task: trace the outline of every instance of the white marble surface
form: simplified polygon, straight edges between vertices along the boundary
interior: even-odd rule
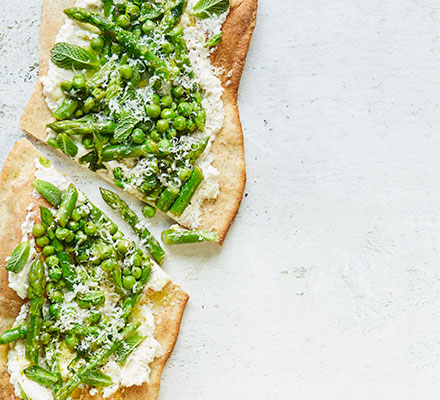
[[[191,294],[178,343],[164,373],[160,399],[197,400],[215,399],[302,400],[328,399],[347,400],[439,399],[440,393],[440,198],[440,4],[431,0],[334,0],[261,0],[257,25],[240,90],[240,108],[245,134],[248,180],[242,207],[222,249],[210,245],[169,248],[165,270]],[[22,136],[18,119],[35,83],[40,0],[0,0],[0,162],[4,160],[13,140]],[[100,205],[92,175],[79,176],[69,163],[61,168],[73,174],[78,183]],[[157,233],[170,221],[158,218],[152,229]]]

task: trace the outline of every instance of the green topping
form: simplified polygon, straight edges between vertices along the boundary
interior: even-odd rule
[[[20,390],[20,394],[23,400],[29,400],[29,399],[25,392],[20,383],[18,383]]]
[[[204,242],[208,241],[213,242],[218,242],[218,236],[215,232],[207,231],[198,231],[196,230],[192,231],[178,228],[180,229],[171,229],[163,231],[161,236],[162,240],[165,244],[183,244]]]
[[[92,387],[105,387],[113,384],[112,380],[109,376],[98,370],[91,370],[86,372],[81,375],[81,382]]]
[[[30,249],[30,245],[29,241],[24,241],[19,244],[14,250],[12,254],[8,260],[5,267],[6,271],[10,272],[19,273],[23,268],[27,262],[29,257]]]
[[[63,227],[65,227],[72,213],[76,203],[78,197],[78,193],[76,188],[73,184],[69,184],[69,185],[62,198],[61,203],[56,213],[56,219],[59,224]]]
[[[48,370],[36,365],[35,366],[31,366],[24,369],[24,373],[27,378],[40,384],[44,386],[52,387],[57,384],[59,379],[57,375],[54,374]]]
[[[214,15],[219,15],[225,12],[229,9],[230,4],[229,0],[201,0],[193,7],[193,15],[199,18],[203,19],[208,18]]]
[[[77,70],[85,68],[88,69],[95,69],[99,67],[99,61],[92,52],[81,47],[76,45],[63,42],[59,42],[54,45],[51,51],[51,61],[57,66],[64,69],[72,69]]]
[[[73,157],[77,155],[78,151],[78,147],[72,139],[65,133],[60,133],[57,137],[57,139],[58,145],[62,152],[69,156]]]
[[[217,34],[212,36],[207,42],[204,47],[208,47],[207,48],[216,46],[217,45],[222,41],[222,37],[223,33],[221,30],[221,32]]]
[[[146,337],[145,336],[135,335],[125,340],[118,350],[117,351],[117,362],[121,363],[125,363],[130,354],[144,341]]]
[[[27,333],[27,325],[21,325],[19,326],[11,329],[4,332],[3,333],[0,337],[0,344],[6,344],[14,342],[20,339],[24,339],[26,337]]]
[[[61,203],[62,193],[56,186],[49,182],[38,179],[33,179],[32,184],[37,191],[51,204],[54,206],[58,206]]]

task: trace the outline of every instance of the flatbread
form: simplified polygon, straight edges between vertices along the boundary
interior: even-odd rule
[[[32,209],[36,211],[36,221],[39,220],[39,205],[50,206],[42,197],[36,198],[32,196],[33,187],[31,183],[34,178],[35,169],[34,160],[42,155],[26,138],[16,142],[7,159],[0,175],[0,199],[2,206],[0,210],[0,258],[1,262],[0,273],[0,327],[1,333],[12,326],[23,302],[8,285],[8,274],[4,268],[4,259],[11,254],[14,249],[21,241],[21,225],[26,217],[26,208],[32,203]],[[122,388],[107,399],[146,400],[153,400],[157,398],[159,390],[161,372],[175,345],[179,331],[181,321],[188,296],[179,286],[169,282],[161,292],[150,291],[142,301],[151,300],[156,322],[155,338],[159,341],[164,351],[164,356],[156,359],[150,364],[151,370],[150,383],[128,388]],[[0,399],[11,399],[15,390],[9,381],[9,375],[7,371],[7,355],[8,347],[3,344],[0,348]],[[91,399],[88,392],[78,391],[72,397],[76,399]],[[100,395],[92,398],[101,399]]]
[[[226,21],[223,26],[223,39],[211,59],[214,65],[221,68],[223,72],[220,77],[224,88],[224,92],[222,97],[225,110],[225,124],[214,140],[211,150],[214,156],[213,164],[219,172],[219,181],[220,191],[217,200],[206,200],[202,205],[202,214],[199,228],[217,231],[219,239],[221,245],[224,239],[241,203],[246,179],[243,139],[243,135],[237,102],[238,89],[253,30],[255,26],[258,0],[231,0],[231,9]],[[39,38],[40,54],[40,77],[47,75],[50,50],[53,46],[60,27],[64,24],[64,17],[63,10],[74,5],[76,0],[43,0],[42,19]],[[44,142],[47,135],[46,124],[54,120],[45,102],[42,83],[38,81],[37,85],[25,110],[21,120],[21,126],[29,134]],[[112,183],[112,179],[103,177]]]

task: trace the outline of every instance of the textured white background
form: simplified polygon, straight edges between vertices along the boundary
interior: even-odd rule
[[[258,20],[240,90],[240,108],[245,135],[248,181],[242,207],[222,249],[209,245],[170,248],[165,268],[191,295],[176,348],[165,370],[160,400],[250,399],[429,400],[440,397],[440,137],[440,4],[432,0],[261,0]],[[41,0],[0,0],[0,162],[4,160],[14,140],[22,136],[18,120],[36,81],[38,55],[37,40]],[[78,173],[66,162],[61,168],[74,176],[79,185],[100,205],[93,176]],[[170,222],[160,217],[151,228],[157,233]]]

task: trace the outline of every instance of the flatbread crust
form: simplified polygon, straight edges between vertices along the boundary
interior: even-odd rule
[[[214,65],[221,68],[223,72],[220,77],[224,88],[224,92],[222,97],[225,110],[225,124],[214,140],[211,150],[214,156],[213,164],[219,172],[219,182],[220,190],[217,200],[206,200],[202,205],[202,214],[199,228],[217,231],[221,245],[238,210],[243,196],[246,178],[243,139],[243,135],[237,102],[238,89],[253,30],[255,26],[258,0],[231,0],[231,9],[226,21],[223,26],[223,40],[211,58]],[[60,27],[64,24],[64,17],[63,10],[74,5],[76,0],[43,0],[42,19],[39,38],[40,54],[40,66],[39,77],[46,76],[48,70],[50,50],[53,46]],[[29,134],[44,142],[47,135],[46,126],[53,119],[44,99],[42,82],[38,81],[37,85],[25,110],[21,120],[21,126]],[[112,183],[110,178],[100,175]]]
[[[39,218],[39,205],[50,206],[42,197],[32,197],[33,188],[31,183],[34,178],[35,168],[34,160],[42,155],[26,138],[16,142],[5,163],[0,175],[0,201],[2,205],[0,209],[0,329],[1,333],[12,326],[23,302],[8,285],[8,274],[4,268],[4,259],[11,254],[14,249],[21,241],[21,225],[26,217],[26,208],[32,203],[32,210],[36,211],[36,222]],[[161,292],[150,291],[142,301],[150,300],[152,304],[156,322],[155,338],[159,341],[164,351],[164,356],[153,361],[150,365],[151,369],[150,382],[141,386],[123,388],[107,399],[148,400],[153,400],[157,398],[159,390],[161,372],[175,345],[179,331],[181,321],[188,296],[179,286],[169,282]],[[13,399],[14,389],[10,383],[7,368],[7,357],[8,347],[4,344],[0,349],[0,399]],[[83,391],[77,391],[72,397],[76,399],[87,400],[92,398],[89,394]],[[98,394],[93,399],[102,399]]]

